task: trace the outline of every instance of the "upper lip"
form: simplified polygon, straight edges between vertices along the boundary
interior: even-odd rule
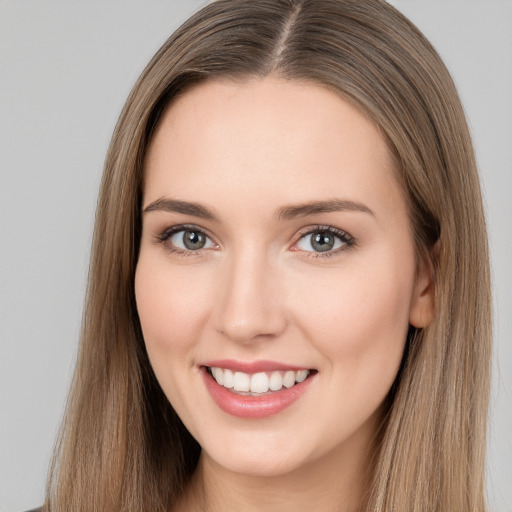
[[[199,366],[214,367],[251,374],[260,372],[283,371],[291,370],[294,371],[309,369],[308,367],[273,361],[268,360],[250,361],[233,360],[227,359],[220,360],[215,360],[204,362]]]

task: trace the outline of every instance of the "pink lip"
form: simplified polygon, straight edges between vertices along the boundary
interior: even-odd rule
[[[250,361],[239,361],[224,359],[221,360],[209,361],[201,363],[201,366],[215,367],[252,374],[252,373],[278,371],[285,371],[289,370],[296,371],[307,368],[265,360],[248,362]]]
[[[236,394],[217,383],[212,377],[204,365],[201,369],[201,374],[206,387],[215,403],[225,412],[236,417],[251,419],[265,418],[277,414],[290,406],[302,397],[316,377],[316,374],[311,375],[304,381],[296,384],[290,388],[284,388],[279,391],[259,396],[249,396]],[[224,366],[215,364],[216,367],[227,368]],[[237,367],[238,371],[242,371],[238,365]],[[286,369],[294,369],[287,366]],[[246,371],[248,374],[253,372]]]

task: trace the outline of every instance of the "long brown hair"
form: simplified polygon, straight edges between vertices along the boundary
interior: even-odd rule
[[[159,50],[134,86],[118,121],[107,156],[97,210],[91,262],[78,361],[49,480],[45,511],[167,511],[182,491],[196,465],[200,449],[180,421],[158,385],[146,355],[134,298],[134,279],[141,229],[141,193],[145,152],[159,118],[171,100],[199,82],[210,79],[244,80],[275,75],[291,80],[322,84],[339,93],[374,121],[387,141],[408,203],[418,256],[431,259],[435,294],[435,321],[426,329],[411,329],[400,372],[390,393],[388,410],[379,436],[367,498],[368,511],[485,511],[484,466],[491,344],[490,285],[486,229],[474,154],[465,118],[455,87],[439,56],[417,28],[392,7],[380,0],[216,0],[189,19]]]

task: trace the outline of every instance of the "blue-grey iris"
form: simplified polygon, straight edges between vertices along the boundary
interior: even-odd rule
[[[332,234],[324,232],[318,232],[311,235],[311,245],[315,251],[320,252],[324,252],[328,251],[332,249],[335,243],[335,238]]]
[[[183,235],[183,243],[186,248],[190,250],[197,250],[201,249],[205,246],[206,242],[206,236],[200,232],[192,231],[185,231]]]

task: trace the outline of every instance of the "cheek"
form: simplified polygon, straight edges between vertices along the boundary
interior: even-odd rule
[[[193,273],[187,272],[175,266],[171,269],[165,258],[156,257],[152,254],[141,252],[135,276],[135,292],[138,312],[146,348],[150,362],[158,382],[172,405],[177,410],[184,421],[194,416],[189,405],[198,403],[197,389],[190,385],[190,380],[196,373],[194,362],[194,351],[200,337],[199,333],[204,321],[207,302],[204,278],[200,272]]]
[[[355,433],[363,424],[374,425],[382,411],[381,407],[395,379],[401,362],[407,334],[412,273],[409,269],[402,275],[396,269],[404,269],[403,265],[369,265],[329,274],[325,278],[306,283],[301,292],[302,301],[296,300],[297,321],[302,331],[322,357],[322,368],[326,386],[330,391],[318,397],[321,419],[325,425],[324,438],[338,440],[341,432],[346,439]],[[333,403],[339,404],[333,409]],[[332,421],[333,414],[337,421]]]
[[[332,366],[342,365],[344,370],[342,374],[348,379],[354,378],[364,373],[368,375],[374,370],[381,375],[387,371],[394,373],[398,368],[402,355],[409,324],[409,314],[414,266],[407,263],[404,265],[396,264],[391,257],[389,261],[382,260],[364,265],[340,267],[337,272],[330,272],[323,276],[315,276],[315,282],[305,282],[301,292],[295,295],[303,300],[296,300],[296,318],[302,329],[318,350],[328,358]]]
[[[208,294],[204,279],[200,272],[180,272],[178,267],[171,272],[169,265],[157,258],[152,258],[141,253],[135,276],[135,292],[138,312],[147,349],[153,364],[158,362],[154,356],[173,356],[173,360],[181,355],[186,353],[197,338],[197,333],[201,326],[204,319],[204,313],[208,303]]]

